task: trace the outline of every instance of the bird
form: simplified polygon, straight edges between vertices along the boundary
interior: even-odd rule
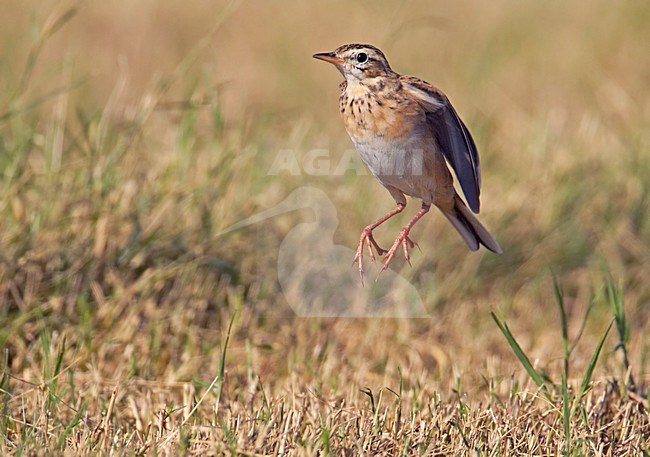
[[[351,278],[345,260],[355,253],[350,248],[334,243],[334,237],[339,221],[335,205],[323,190],[310,186],[303,186],[295,189],[280,202],[270,208],[263,210],[220,231],[216,236],[221,237],[287,213],[307,209],[312,217],[298,223],[289,230],[283,238],[278,249],[277,268],[277,279],[287,303],[298,317],[348,317],[425,318],[430,316],[416,288],[409,280],[395,272],[389,272],[384,283],[376,283],[366,289]],[[304,255],[307,248],[310,255]]]
[[[412,76],[401,75],[393,70],[383,52],[372,44],[354,44],[342,45],[333,51],[314,54],[313,58],[333,64],[345,78],[340,84],[339,110],[346,130],[361,158],[371,172],[388,191],[395,201],[395,208],[364,228],[361,234],[353,263],[357,263],[362,283],[364,275],[363,260],[365,247],[372,262],[377,261],[373,250],[385,258],[380,273],[386,270],[401,246],[407,261],[410,265],[410,250],[417,245],[410,237],[411,229],[434,205],[442,212],[472,251],[478,250],[480,245],[495,253],[502,253],[501,247],[474,215],[479,213],[481,180],[478,151],[471,134],[444,92],[425,81]],[[389,219],[404,211],[407,204],[406,196],[421,200],[421,208],[400,231],[391,248],[387,250],[380,247],[373,235],[374,230]],[[453,178],[447,164],[452,168],[467,203],[463,201],[454,188]]]

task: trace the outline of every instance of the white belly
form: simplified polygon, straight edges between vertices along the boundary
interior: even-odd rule
[[[434,177],[435,155],[439,155],[436,148],[430,147],[424,150],[422,145],[427,143],[418,135],[413,135],[405,140],[389,140],[380,137],[372,140],[357,138],[352,138],[358,153],[373,175],[385,186],[390,186],[409,196],[422,199],[430,203],[437,187]]]

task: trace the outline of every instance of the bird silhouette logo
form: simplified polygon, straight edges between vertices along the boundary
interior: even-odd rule
[[[300,222],[285,235],[279,246],[277,264],[278,281],[285,299],[296,315],[303,317],[369,317],[424,318],[429,317],[416,287],[405,278],[392,270],[386,270],[379,280],[365,286],[359,282],[349,262],[355,252],[347,247],[334,244],[334,237],[338,224],[336,208],[325,192],[314,187],[300,187],[291,192],[283,201],[271,208],[260,212],[225,229],[217,235],[220,236],[258,224],[264,221],[296,210],[311,209],[315,216],[314,220]]]

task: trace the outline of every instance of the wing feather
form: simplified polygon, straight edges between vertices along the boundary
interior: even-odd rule
[[[401,81],[405,89],[418,100],[425,109],[428,122],[445,158],[452,167],[469,206],[474,213],[478,213],[480,209],[480,190],[481,182],[478,152],[474,141],[469,131],[447,98],[442,92],[431,85],[417,78],[406,76],[400,76]]]

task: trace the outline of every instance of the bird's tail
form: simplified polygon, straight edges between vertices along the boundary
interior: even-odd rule
[[[471,250],[474,251],[478,250],[480,244],[484,245],[489,250],[496,253],[502,253],[502,250],[498,243],[490,234],[487,230],[479,221],[465,204],[457,194],[454,200],[454,207],[449,210],[442,210],[443,213],[456,229]]]

